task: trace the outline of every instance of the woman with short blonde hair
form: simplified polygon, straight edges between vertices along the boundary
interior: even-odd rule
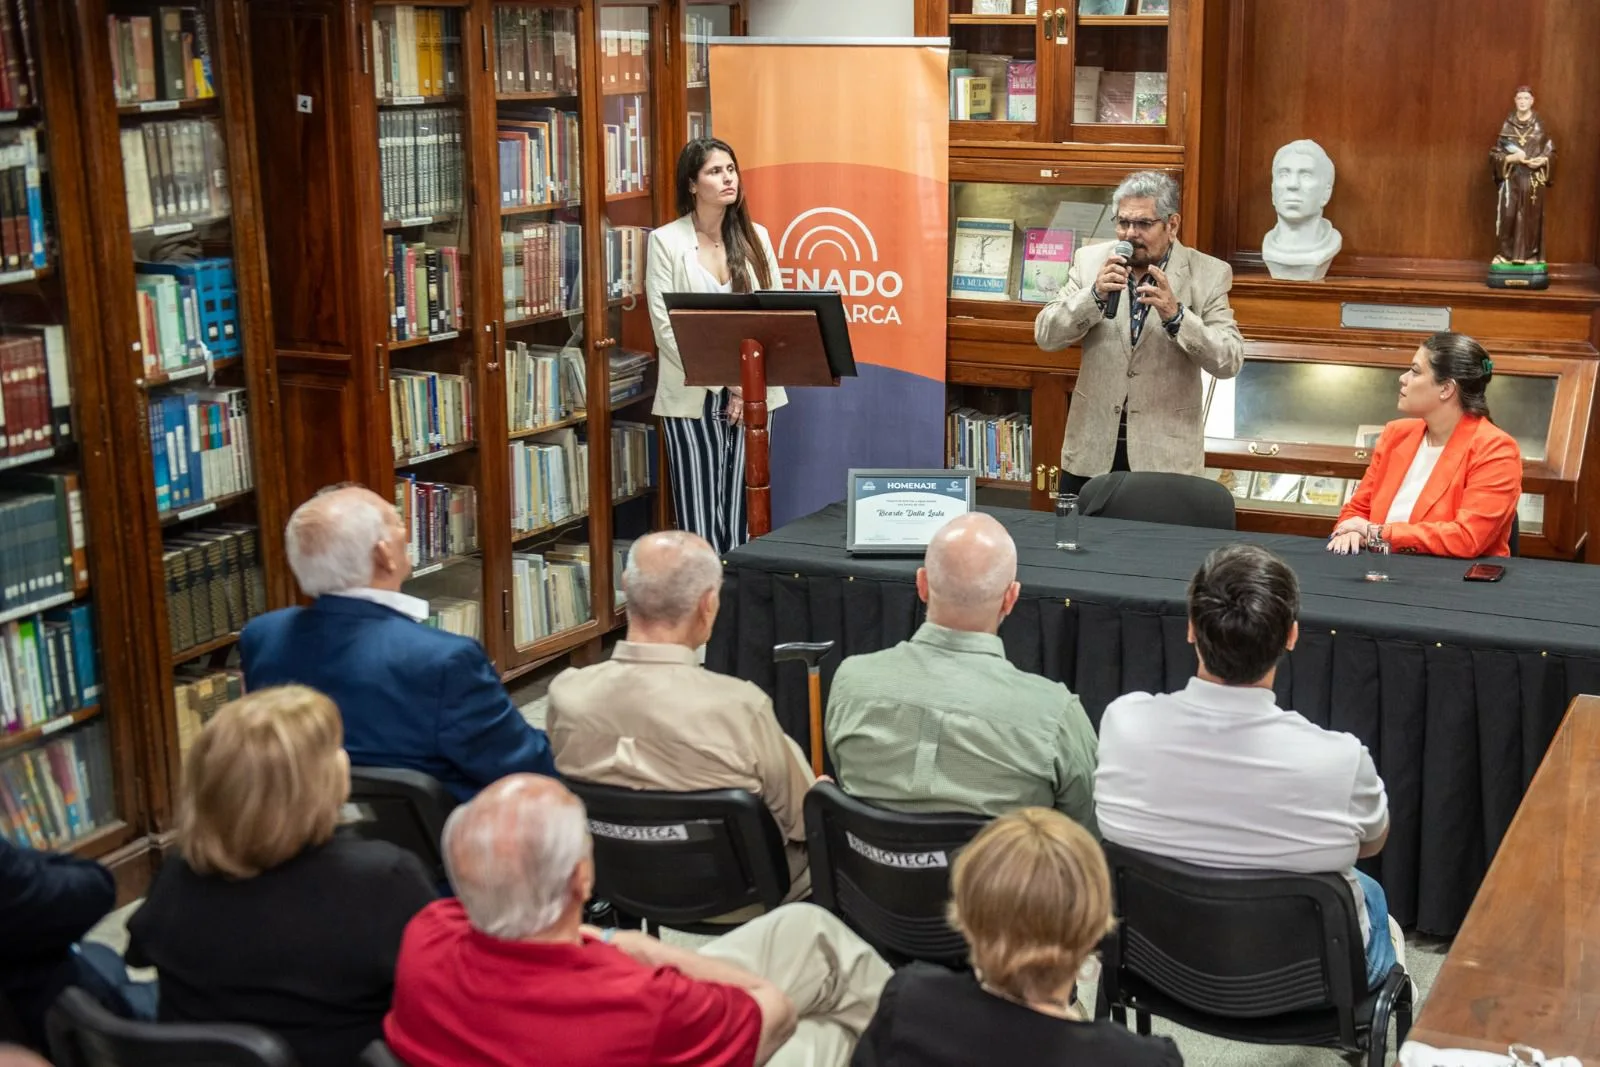
[[[336,832],[351,783],[339,710],[328,697],[305,686],[267,688],[227,704],[205,725],[184,759],[176,853],[166,863],[130,924],[129,962],[158,968],[162,1022],[237,1022],[274,1029],[288,1041],[302,1067],[348,1067],[377,1036],[392,995],[395,961],[406,922],[436,895],[420,860],[390,844]]]
[[[860,1067],[954,1067],[993,1063],[1023,1063],[1046,1067],[1177,1067],[1183,1060],[1169,1038],[1139,1036],[1112,1022],[1085,1022],[1072,1000],[1077,971],[1113,926],[1109,872],[1100,846],[1087,831],[1057,811],[1033,806],[994,819],[957,857],[952,874],[951,921],[968,942],[973,973],[957,973],[919,962],[897,972],[883,992],[876,1015],[858,1045],[851,1064]]]

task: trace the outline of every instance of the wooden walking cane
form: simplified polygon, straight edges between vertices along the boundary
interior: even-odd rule
[[[791,642],[774,645],[774,662],[800,661],[806,665],[809,701],[809,729],[811,762],[814,774],[820,777],[824,772],[824,753],[822,727],[822,708],[820,674],[820,660],[835,646],[833,641],[818,642]]]

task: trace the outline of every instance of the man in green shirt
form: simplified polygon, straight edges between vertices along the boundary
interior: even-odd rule
[[[927,603],[927,620],[910,639],[886,650],[846,658],[834,675],[826,715],[827,740],[842,789],[855,797],[905,812],[966,811],[994,817],[1023,806],[1054,807],[1098,835],[1092,799],[1098,740],[1080,702],[1065,686],[1017,669],[1007,659],[996,631],[1019,597],[1016,548],[1008,532],[991,516],[975,512],[952,520],[933,537],[916,579],[919,596]]]

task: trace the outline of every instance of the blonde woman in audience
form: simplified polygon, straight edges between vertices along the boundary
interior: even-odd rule
[[[968,942],[973,973],[958,973],[920,962],[898,971],[884,989],[875,1016],[856,1047],[852,1067],[973,1067],[980,1064],[1026,1064],[1032,1067],[1181,1067],[1182,1058],[1170,1038],[1138,1035],[1111,1021],[1090,1022],[1071,1000],[1078,969],[1112,927],[1110,880],[1103,853],[1088,832],[1058,811],[1029,806],[996,819],[957,857],[952,876],[951,920]]]
[[[199,734],[184,765],[176,848],[130,923],[129,963],[158,969],[161,1021],[247,1023],[275,1030],[289,1042],[301,1067],[348,1067],[379,1033],[392,996],[396,958],[407,921],[436,896],[420,860],[395,846],[335,832],[351,784],[338,710],[329,698],[304,686],[265,688],[224,706]]]

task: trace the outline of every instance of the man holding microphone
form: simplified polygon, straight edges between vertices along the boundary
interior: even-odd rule
[[[1052,352],[1082,341],[1081,368],[1071,400],[1061,458],[1060,491],[1074,494],[1093,476],[1115,470],[1164,471],[1200,475],[1204,466],[1202,369],[1221,379],[1238,374],[1243,360],[1243,342],[1227,299],[1233,276],[1227,263],[1182,245],[1176,238],[1180,221],[1178,184],[1164,172],[1140,171],[1125,177],[1113,194],[1118,242],[1088,247],[1078,254],[1057,298],[1040,311],[1035,323],[1036,344]]]

